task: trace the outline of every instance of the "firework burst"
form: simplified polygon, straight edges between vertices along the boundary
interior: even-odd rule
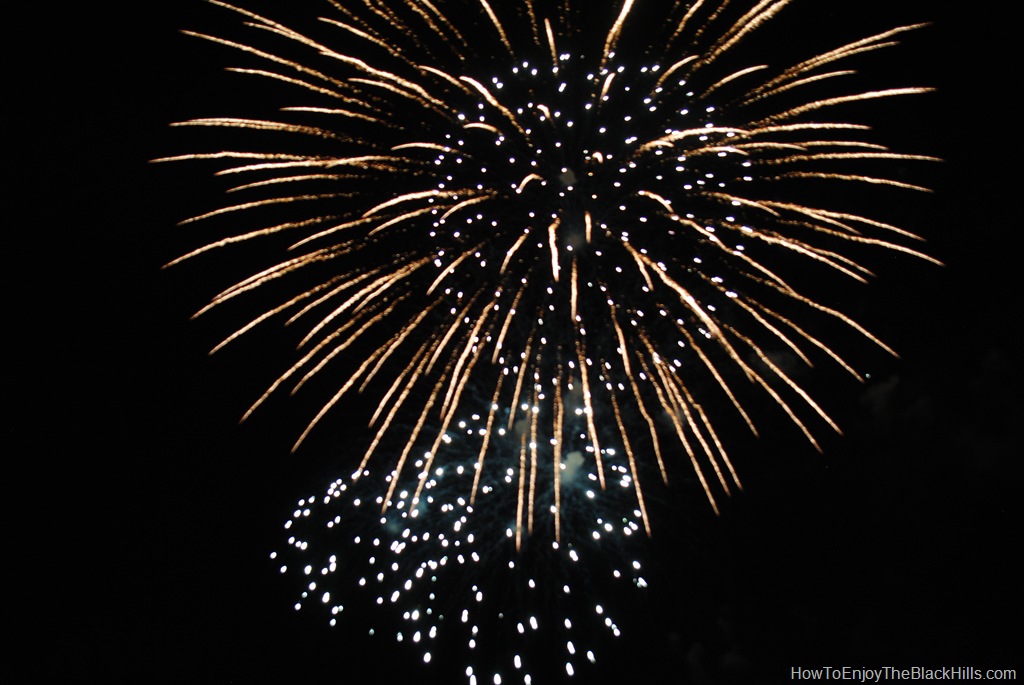
[[[390,474],[380,479],[369,471],[334,480],[323,494],[303,498],[286,524],[287,544],[272,556],[283,573],[298,579],[301,590],[295,609],[326,609],[332,627],[352,613],[370,621],[370,633],[390,636],[418,651],[423,663],[432,663],[437,652],[458,651],[458,668],[470,683],[513,682],[549,682],[561,675],[593,675],[602,646],[620,635],[620,614],[647,587],[639,542],[644,538],[641,513],[635,506],[628,466],[616,449],[606,447],[602,456],[610,477],[607,492],[598,491],[597,476],[578,450],[567,452],[560,468],[566,542],[552,541],[550,521],[555,512],[550,481],[536,493],[539,533],[521,540],[522,492],[532,477],[519,449],[524,436],[518,431],[499,430],[484,474],[475,459],[448,459],[445,466],[434,466],[420,489],[418,476]],[[485,430],[482,415],[459,421],[448,437],[456,452],[460,442],[479,437]],[[414,465],[421,472],[430,455],[420,453]],[[468,494],[473,483],[479,484],[476,504],[470,503]],[[385,495],[392,497],[391,505],[382,513]],[[398,477],[393,496],[385,494]]]
[[[459,441],[474,440],[466,507],[480,498],[497,430],[519,430],[514,531],[518,546],[540,521],[561,540],[566,446],[584,434],[579,450],[601,490],[624,468],[641,528],[651,532],[641,481],[668,478],[673,459],[688,464],[712,507],[741,484],[709,407],[721,405],[756,434],[756,405],[778,406],[816,448],[818,430],[839,428],[773,351],[782,349],[805,364],[828,359],[859,380],[860,374],[819,331],[839,327],[889,350],[853,318],[804,292],[807,271],[864,283],[872,274],[861,260],[874,249],[926,259],[912,233],[824,198],[835,188],[925,190],[893,177],[893,166],[932,158],[891,151],[867,139],[868,127],[846,118],[857,103],[925,92],[922,87],[848,91],[854,57],[888,47],[914,26],[897,27],[782,67],[750,62],[738,47],[790,2],[616,2],[608,11],[573,2],[335,2],[317,39],[247,10],[211,0],[242,19],[252,35],[240,41],[192,33],[241,54],[246,63],[232,71],[291,89],[293,100],[276,118],[213,117],[177,124],[218,130],[240,146],[167,158],[215,162],[237,200],[185,223],[227,222],[245,229],[186,254],[178,262],[241,243],[289,237],[290,249],[281,260],[219,293],[201,313],[265,291],[277,299],[215,349],[275,319],[304,331],[297,359],[275,379],[246,416],[280,390],[298,390],[313,378],[340,379],[295,444],[357,394],[373,403],[372,438],[354,474],[389,472],[377,507],[413,506],[446,463],[445,448],[461,416],[477,414],[481,429]],[[607,463],[604,439],[614,442],[621,462]],[[401,445],[383,450],[398,433]]]

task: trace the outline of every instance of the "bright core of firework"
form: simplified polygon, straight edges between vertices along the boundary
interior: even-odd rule
[[[864,282],[872,274],[860,260],[871,251],[896,251],[932,261],[912,246],[917,236],[837,200],[834,191],[925,190],[891,176],[890,166],[932,158],[896,152],[865,139],[868,127],[846,119],[857,103],[923,92],[922,87],[846,91],[852,57],[887,47],[913,26],[894,28],[780,68],[748,61],[738,46],[779,12],[790,0],[739,3],[675,2],[562,3],[403,0],[389,3],[334,3],[321,40],[222,1],[212,3],[242,16],[255,35],[249,42],[192,34],[239,52],[246,64],[233,70],[291,91],[295,101],[276,118],[202,117],[179,125],[218,129],[243,146],[168,158],[215,162],[237,201],[184,223],[228,221],[248,228],[184,255],[179,261],[239,243],[293,236],[286,257],[219,293],[203,312],[261,291],[277,299],[216,349],[274,318],[304,330],[298,359],[271,384],[249,414],[280,388],[298,389],[314,378],[340,379],[297,442],[357,393],[371,398],[373,437],[354,473],[367,473],[377,452],[393,453],[388,487],[376,504],[383,511],[421,496],[445,461],[446,439],[458,417],[483,407],[466,507],[481,497],[481,476],[497,429],[525,425],[519,449],[527,477],[516,491],[528,534],[534,527],[538,482],[550,489],[554,538],[561,540],[561,457],[577,412],[589,442],[580,451],[603,490],[612,474],[602,440],[619,445],[642,526],[651,531],[641,483],[647,474],[667,481],[673,458],[689,464],[712,507],[741,483],[716,426],[723,410],[755,432],[754,405],[776,405],[816,447],[815,423],[839,428],[778,358],[779,349],[805,364],[827,359],[860,378],[822,331],[842,327],[888,350],[854,319],[805,292],[809,272]],[[406,495],[398,489],[411,468],[414,485]]]

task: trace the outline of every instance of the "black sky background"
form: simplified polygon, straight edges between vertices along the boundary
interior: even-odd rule
[[[159,267],[198,242],[175,223],[221,200],[205,169],[147,164],[148,159],[188,151],[190,139],[167,124],[190,117],[242,112],[220,72],[233,56],[178,34],[180,28],[215,30],[235,21],[196,1],[92,6],[11,22],[32,36],[16,62],[11,144],[24,169],[9,193],[21,212],[9,218],[12,406],[5,431],[11,448],[8,486],[21,513],[13,525],[24,585],[9,590],[28,611],[24,643],[44,646],[44,656],[18,659],[15,682],[40,682],[47,674],[90,681],[187,683],[364,682],[368,670],[385,682],[432,675],[389,639],[339,639],[320,617],[291,611],[293,589],[267,558],[297,497],[319,491],[342,470],[334,459],[361,438],[358,426],[343,423],[307,452],[287,454],[308,404],[283,402],[242,428],[236,420],[289,357],[282,340],[259,336],[211,359],[206,353],[231,322],[188,319],[216,290],[251,267],[226,257],[167,271]],[[947,160],[917,173],[937,191],[929,197],[895,194],[906,226],[924,234],[944,269],[882,254],[877,282],[862,290],[862,321],[901,353],[901,360],[877,359],[869,384],[842,383],[818,392],[846,431],[819,456],[781,429],[749,443],[741,459],[746,492],[729,502],[717,520],[699,506],[663,504],[668,529],[652,542],[656,583],[635,637],[609,657],[601,681],[617,682],[634,673],[653,683],[784,682],[791,665],[1020,667],[1021,362],[1020,301],[1019,111],[1009,105],[1018,63],[1004,18],[917,0],[870,1],[834,12],[841,28],[799,24],[818,48],[921,19],[935,23],[890,52],[884,76],[904,85],[933,85],[938,93],[884,107],[879,134],[903,151],[933,154]],[[321,3],[292,3],[274,15],[286,18],[321,12]],[[15,476],[22,461],[30,465],[31,479]]]

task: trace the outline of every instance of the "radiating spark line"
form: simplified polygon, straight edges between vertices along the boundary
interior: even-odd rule
[[[545,28],[545,32],[552,62],[552,67],[557,69],[558,59],[557,49],[555,41],[555,36],[549,19],[545,18],[544,22]]]
[[[282,204],[288,204],[302,202],[320,201],[345,196],[341,194],[321,194],[317,195],[291,196],[267,199],[234,205],[209,212],[189,219],[182,222],[183,225],[231,213]]]
[[[293,390],[293,394],[299,390],[302,386],[319,373],[332,361],[355,343],[367,332],[383,319],[390,314],[390,308],[386,308],[366,321],[345,340],[334,345],[328,354],[327,354],[300,379]],[[359,319],[354,318],[339,328],[323,342],[332,342],[350,329]],[[353,376],[350,383],[358,379]],[[399,301],[407,299],[403,297]],[[347,388],[343,385],[342,389]]]
[[[811,111],[853,102],[859,102],[874,99],[913,94],[923,94],[933,91],[929,88],[901,88],[876,91],[870,91],[854,95],[836,97],[817,100],[798,106],[794,107],[761,121],[755,122],[754,126],[761,126],[791,119]]]
[[[548,232],[552,279],[555,283],[559,282],[560,267],[559,260],[557,240],[557,230],[561,220],[556,218],[556,220],[548,226]]]
[[[520,357],[520,362],[517,369],[513,368],[517,375],[515,389],[510,404],[511,407],[518,407],[526,375],[527,367],[526,361],[530,356],[534,341],[535,330],[531,329],[530,334],[525,343],[525,347]],[[515,413],[510,413],[506,429],[512,430],[515,419]]]
[[[623,441],[624,448],[627,454],[631,474],[639,508],[641,512],[646,533],[650,536],[652,531],[644,500],[635,458],[629,437],[629,433],[622,419],[621,413],[614,392],[609,395],[611,402],[613,411],[619,431],[619,434]]]
[[[554,407],[555,411],[553,427],[553,439],[554,457],[552,461],[553,475],[553,487],[554,505],[553,510],[555,542],[561,542],[561,476],[563,448],[562,443],[563,437],[564,405],[562,399],[562,374],[560,368],[554,386]]]
[[[524,509],[525,499],[524,495],[526,479],[525,475],[526,469],[527,436],[524,431],[520,436],[519,468],[518,483],[519,482],[516,512],[516,519],[515,542],[517,552],[522,550],[522,522],[524,514]]]
[[[534,532],[536,486],[538,466],[538,413],[535,409],[539,406],[539,400],[537,386],[535,385],[533,396],[531,400],[530,425],[530,469],[527,510],[528,514],[527,532],[532,536]]]
[[[719,371],[706,354],[693,336],[687,331],[680,327],[678,330],[683,334],[690,346],[695,352],[721,388],[725,393],[744,420],[748,427],[754,435],[758,434],[756,427],[752,420],[734,394],[732,390]]]
[[[463,76],[459,79],[467,83],[483,96],[485,101],[501,113],[504,117],[516,130],[524,139],[529,139],[528,135],[521,125],[513,112],[499,102],[491,92],[482,84],[478,81],[468,76]]]
[[[626,0],[623,4],[618,15],[605,40],[600,67],[602,69],[606,66],[622,33],[622,29],[633,6],[635,0]]]
[[[502,45],[505,47],[509,54],[514,56],[514,51],[510,42],[500,21],[486,0],[479,0],[487,15],[499,34]]]
[[[480,331],[489,321],[489,315],[496,300],[492,300],[489,306],[484,308],[484,313],[477,318],[472,328],[468,334],[466,343],[455,364],[452,381],[446,394],[441,410],[442,415],[446,424],[452,420],[456,409],[459,405],[458,400],[466,385],[466,381],[473,367],[481,356],[481,350],[478,344]],[[459,374],[465,366],[465,375]],[[459,383],[454,382],[456,378],[462,378]],[[472,360],[468,359],[472,353]]]
[[[470,498],[470,503],[475,504],[484,467],[484,463],[491,438],[496,416],[499,406],[498,401],[501,396],[501,391],[505,376],[499,375],[491,401],[480,450],[477,457],[476,466]],[[558,498],[558,487],[556,478],[555,497]],[[557,510],[556,512],[556,536],[558,527]]]
[[[258,120],[239,118],[228,118],[212,118],[196,119],[175,124],[179,126],[193,126],[233,128],[238,128],[252,130],[293,133],[313,136],[331,140],[351,140],[348,136],[318,127],[306,126],[290,124],[268,120]]]
[[[525,292],[525,282],[517,293],[510,307],[508,308],[506,317],[499,334],[495,341],[491,360],[492,364],[497,364],[503,348],[505,337],[517,312],[517,306]]]
[[[618,320],[614,306],[609,305],[609,313],[619,344],[618,351],[623,365],[624,377],[628,379],[637,407],[648,426],[656,459],[663,482],[667,484],[668,476],[661,452],[660,445],[652,416],[649,413],[636,382],[629,356],[630,347],[626,341],[625,335]],[[634,473],[634,481],[639,484],[639,480]],[[633,464],[633,458],[630,454],[631,468]],[[645,526],[648,525],[645,513]],[[616,408],[616,414],[618,419],[618,409]],[[623,436],[624,442],[627,437]]]
[[[677,411],[669,411],[668,416],[675,429],[675,435],[679,440],[690,460],[692,468],[699,481],[707,499],[715,513],[719,513],[718,505],[704,475],[703,470],[687,437]],[[666,377],[665,369],[648,341],[642,336],[640,340],[651,356],[653,368],[657,374],[652,379],[657,378],[661,383],[655,382],[652,385],[662,405],[675,409],[678,405],[676,399],[667,392],[670,385]],[[650,371],[645,363],[641,360],[647,374],[650,375]]]
[[[790,0],[762,0],[758,4],[736,22],[717,42],[709,51],[707,56],[697,63],[698,67],[707,65],[716,60],[740,42],[745,36],[778,13],[784,6],[788,4]]]
[[[579,364],[587,424],[594,456],[599,482],[602,490],[606,488],[603,464],[596,426],[594,422],[594,411],[592,387],[590,382],[586,354],[583,341],[577,338],[576,345],[577,359]]]

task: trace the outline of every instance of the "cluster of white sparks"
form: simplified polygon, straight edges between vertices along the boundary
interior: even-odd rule
[[[598,661],[599,645],[622,634],[613,610],[647,585],[638,556],[628,550],[643,538],[641,511],[622,508],[633,492],[629,471],[614,449],[605,449],[605,461],[615,480],[605,492],[579,451],[566,452],[559,461],[565,498],[572,500],[573,542],[559,542],[544,534],[525,543],[530,554],[517,554],[524,516],[517,493],[531,476],[517,456],[517,431],[501,430],[496,438],[501,444],[486,468],[474,462],[433,467],[419,496],[415,479],[399,484],[385,512],[383,490],[368,471],[334,481],[323,495],[303,498],[286,524],[287,546],[271,555],[283,573],[299,577],[302,591],[294,609],[326,610],[331,627],[354,611],[358,620],[369,621],[369,634],[388,635],[420,652],[423,663],[430,663],[438,651],[457,650],[469,684],[548,682],[552,663],[538,655],[538,644],[550,647],[548,654],[561,653],[558,669],[565,676],[580,675]],[[459,423],[445,438],[457,442],[485,431],[479,415]],[[551,519],[555,509],[548,489],[538,495],[539,518]],[[467,500],[470,484],[483,480],[475,506]],[[421,469],[430,458],[423,453],[415,465]],[[390,484],[399,478],[393,471],[385,480]]]

